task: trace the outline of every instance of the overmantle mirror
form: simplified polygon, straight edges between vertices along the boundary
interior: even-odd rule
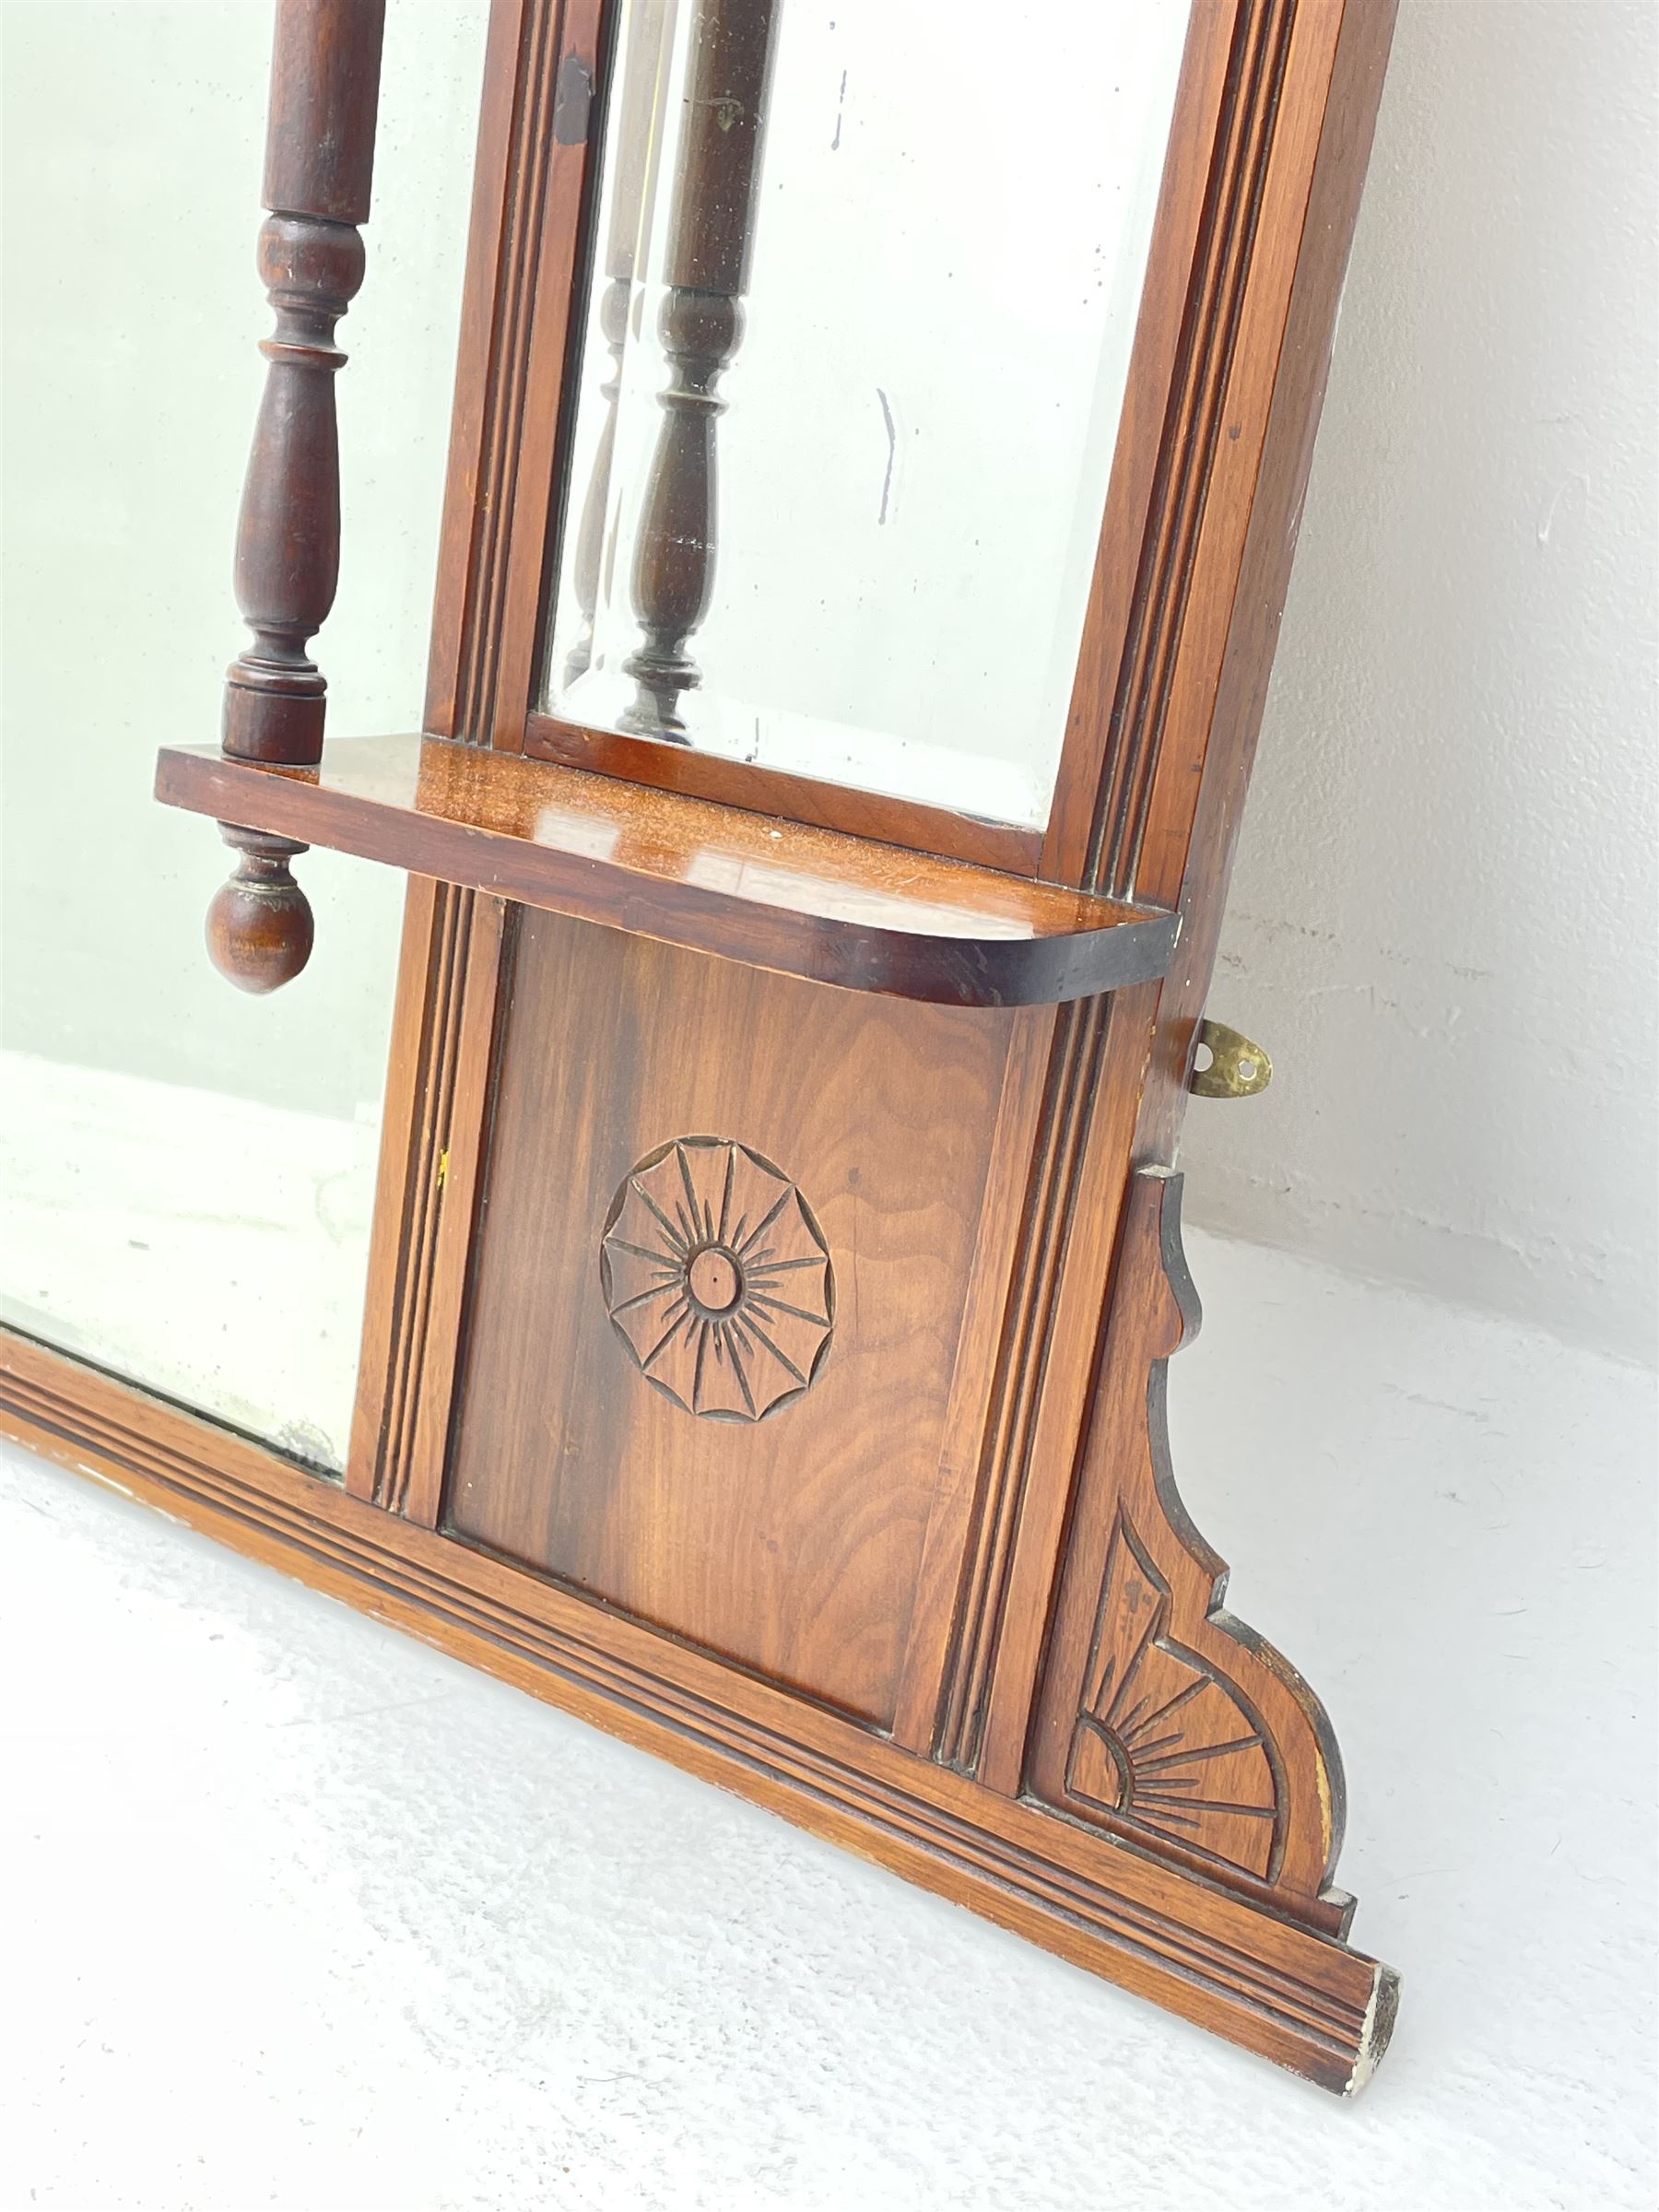
[[[675,744],[728,759],[1032,830],[1047,823],[1065,729],[1189,18],[1184,0],[1126,0],[1080,10],[1041,4],[946,17],[927,0],[845,0],[831,12],[760,0],[630,0],[619,12],[603,101],[598,199],[579,355],[567,387],[575,407],[544,641],[540,706],[558,724]]]
[[[394,288],[373,171],[382,40],[380,0],[278,0],[260,264],[276,321],[237,539],[236,595],[250,636],[228,675],[220,743],[165,746],[157,795],[215,822],[235,859],[207,920],[220,971],[257,994],[300,980],[313,945],[311,846],[408,875],[357,1390],[339,1484],[20,1338],[0,1341],[0,1413],[82,1464],[1340,2092],[1360,2086],[1388,2041],[1396,1978],[1347,1940],[1354,1900],[1335,1883],[1346,1792],[1330,1724],[1303,1677],[1218,1599],[1224,1571],[1179,1498],[1164,1415],[1165,1370],[1196,1317],[1181,1244],[1177,1144],[1189,1095],[1259,1090],[1267,1055],[1209,1018],[1208,989],[1392,22],[1390,0],[1112,0],[989,9],[886,0],[492,0],[424,712],[359,736],[309,647],[334,604],[343,518],[335,395],[365,274]]]

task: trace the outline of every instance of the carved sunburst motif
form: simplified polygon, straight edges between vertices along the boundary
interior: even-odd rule
[[[1084,1705],[1074,1730],[1065,1782],[1070,1794],[1117,1818],[1268,1879],[1277,1868],[1280,1827],[1277,1780],[1260,1723],[1233,1687],[1168,1636],[1170,1589],[1121,1516],[1112,1540]]]
[[[617,1192],[601,1238],[600,1265],[604,1298],[613,1324],[646,1379],[688,1412],[712,1418],[756,1421],[789,1404],[813,1382],[828,1352],[834,1324],[834,1280],[827,1246],[810,1209],[790,1179],[758,1153],[730,1139],[689,1135],[669,1142],[636,1163]]]

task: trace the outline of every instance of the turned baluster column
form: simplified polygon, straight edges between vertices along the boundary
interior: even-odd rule
[[[614,171],[605,258],[606,287],[598,302],[597,320],[611,357],[611,368],[599,390],[606,409],[584,500],[572,564],[572,584],[583,628],[565,660],[564,683],[571,686],[592,665],[595,618],[606,568],[605,535],[614,466],[618,405],[640,259],[649,234],[658,177],[665,80],[672,48],[676,0],[638,0],[629,11],[629,29],[623,66],[619,119],[607,159]]]
[[[228,672],[221,744],[227,757],[284,766],[313,766],[322,757],[326,685],[308,649],[334,603],[340,555],[339,471],[334,377],[345,360],[334,333],[363,279],[364,250],[359,228],[369,213],[385,0],[277,0],[264,193],[269,214],[259,236],[258,265],[276,321],[261,347],[269,366],[242,497],[235,564],[235,595],[253,639]],[[235,872],[215,899],[206,922],[210,954],[222,973],[248,991],[269,992],[300,972],[312,947],[312,912],[288,865],[304,845],[224,823],[220,832],[238,855]]]
[[[775,0],[700,0],[693,27],[679,163],[659,329],[672,377],[661,398],[664,417],[646,494],[633,581],[635,606],[645,641],[623,665],[639,688],[622,725],[639,734],[685,739],[677,699],[701,678],[685,646],[708,609],[715,566],[717,512],[715,422],[722,406],[714,387],[739,344],[750,262],[775,15]]]

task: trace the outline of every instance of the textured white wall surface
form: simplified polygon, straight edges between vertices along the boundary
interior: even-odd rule
[[[1653,1346],[1655,1015],[1655,534],[1659,512],[1655,118],[1659,15],[1646,0],[1405,0],[1347,289],[1329,394],[1209,1010],[1258,1038],[1276,1057],[1274,1088],[1257,1102],[1193,1107],[1184,1147],[1190,1218],[1508,1311],[1639,1357]]]

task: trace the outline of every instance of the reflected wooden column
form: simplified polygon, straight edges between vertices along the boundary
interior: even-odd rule
[[[346,358],[335,341],[335,325],[362,283],[365,253],[359,227],[369,214],[384,12],[383,0],[278,0],[267,129],[265,198],[269,214],[259,234],[258,265],[276,321],[261,347],[269,366],[242,497],[235,564],[236,598],[253,639],[228,671],[221,748],[229,757],[295,768],[316,764],[322,754],[326,684],[307,648],[334,604],[340,552],[339,469],[334,379]],[[216,967],[241,988],[264,993],[280,986],[304,968],[313,942],[312,912],[288,865],[304,845],[221,823],[221,833],[238,855],[235,872],[209,907],[206,939]]]
[[[700,680],[685,647],[710,604],[716,552],[716,382],[735,351],[743,328],[742,296],[748,281],[777,0],[699,0],[692,30],[679,163],[659,329],[672,377],[661,398],[664,415],[642,514],[633,581],[634,602],[645,642],[624,664],[639,688],[622,725],[636,734],[685,739],[678,698]]]
[[[591,667],[596,614],[606,572],[606,541],[622,367],[633,311],[637,277],[649,240],[660,166],[666,78],[672,54],[677,0],[636,0],[631,7],[622,71],[619,121],[610,158],[614,176],[605,257],[606,288],[598,301],[597,320],[611,357],[611,369],[599,389],[606,408],[584,500],[572,563],[571,582],[583,625],[566,659],[562,679],[568,688]]]

